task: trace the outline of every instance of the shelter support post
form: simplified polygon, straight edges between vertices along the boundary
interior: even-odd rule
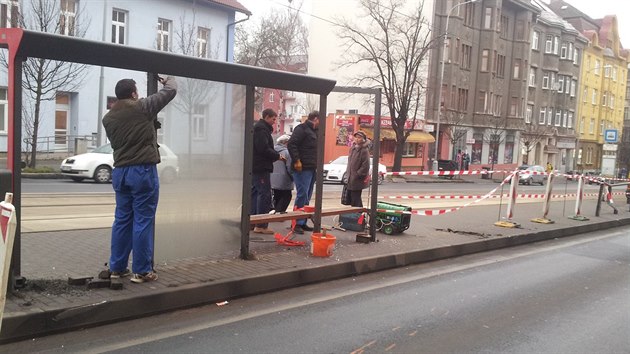
[[[315,212],[313,221],[314,227],[314,232],[321,232],[321,218],[323,194],[323,171],[319,168],[322,168],[324,164],[325,138],[326,127],[327,121],[326,117],[327,103],[327,95],[320,95],[319,113],[320,112],[318,132],[317,159],[317,166],[319,167],[316,171],[315,200]]]
[[[242,194],[241,225],[241,244],[240,257],[243,259],[250,259],[249,244],[250,220],[251,202],[252,167],[253,155],[253,136],[254,114],[255,86],[246,85],[245,104],[244,155]]]

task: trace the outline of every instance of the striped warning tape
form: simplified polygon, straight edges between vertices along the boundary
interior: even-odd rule
[[[409,200],[414,199],[444,199],[448,200],[455,199],[477,199],[484,198],[484,195],[407,195],[405,196],[379,196],[379,198],[384,199],[405,199]],[[517,198],[545,198],[545,194],[517,194]],[[578,194],[558,194],[552,195],[552,199],[553,198],[576,197]],[[510,194],[505,194],[501,195],[492,195],[485,198],[509,198]],[[599,194],[595,193],[587,193],[582,195],[585,197],[595,197]],[[624,192],[613,192],[613,195],[624,195]]]
[[[456,170],[454,171],[413,171],[391,172],[381,173],[385,176],[444,176],[469,175],[492,174],[511,174],[515,171],[503,170]],[[579,178],[582,175],[560,173],[554,170],[551,174],[568,178],[575,179]],[[618,182],[630,181],[630,179],[616,178],[604,178],[608,181]],[[549,175],[550,173],[546,172],[530,171],[525,172],[531,175]],[[600,181],[603,177],[584,176],[584,179],[590,181]]]

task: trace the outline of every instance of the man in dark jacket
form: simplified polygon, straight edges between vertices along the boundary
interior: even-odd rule
[[[274,144],[272,136],[273,128],[277,119],[277,113],[271,109],[265,109],[262,113],[262,119],[258,120],[254,125],[253,144],[252,186],[252,197],[251,214],[268,214],[271,209],[271,192],[270,175],[273,171],[273,163],[278,160],[286,160],[274,148]],[[269,229],[267,224],[257,224],[253,231],[256,233],[269,234],[274,234],[274,231]]]
[[[295,127],[288,144],[288,148],[293,164],[293,177],[296,188],[296,198],[294,204],[294,210],[300,209],[309,204],[313,191],[313,187],[315,180],[315,173],[317,165],[317,129],[319,125],[319,111],[313,111],[308,116],[307,120],[303,123]],[[306,231],[311,231],[314,229],[306,225],[306,219],[299,219],[296,223],[293,229],[294,233],[302,234]]]
[[[130,253],[133,249],[132,271],[134,272],[131,282],[140,283],[157,280],[158,276],[152,268],[154,223],[159,194],[159,180],[156,165],[161,162],[157,141],[157,114],[175,97],[177,86],[174,78],[168,77],[160,80],[164,86],[160,91],[145,98],[139,99],[135,80],[129,79],[120,80],[115,87],[115,93],[118,100],[104,117],[102,122],[113,149],[114,167],[112,174],[112,183],[116,199],[115,219],[112,228],[111,251],[109,270],[104,272],[102,278],[118,278],[130,275],[128,264]]]
[[[362,190],[368,187],[369,183],[369,172],[370,168],[369,159],[369,154],[367,146],[367,137],[365,133],[361,131],[357,131],[354,135],[354,141],[349,153],[347,168],[346,173],[348,177],[347,189],[350,190],[351,202],[351,207],[363,207],[362,200]]]

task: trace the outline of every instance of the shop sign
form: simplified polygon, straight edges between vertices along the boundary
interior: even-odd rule
[[[617,151],[618,145],[616,144],[603,144],[603,150],[606,151]]]
[[[369,127],[374,125],[374,117],[370,115],[360,115],[359,118],[359,124],[365,126]],[[392,121],[390,117],[381,117],[381,128],[392,128]],[[415,130],[425,130],[425,126],[424,121],[420,119],[416,119],[413,128]],[[405,129],[411,129],[412,120],[408,119],[405,123]]]

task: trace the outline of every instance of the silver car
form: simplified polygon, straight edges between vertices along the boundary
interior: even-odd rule
[[[518,168],[519,172],[519,184],[523,184],[530,185],[533,183],[537,183],[541,185],[544,185],[545,180],[547,176],[544,174],[545,170],[542,166],[538,165],[523,165]]]

